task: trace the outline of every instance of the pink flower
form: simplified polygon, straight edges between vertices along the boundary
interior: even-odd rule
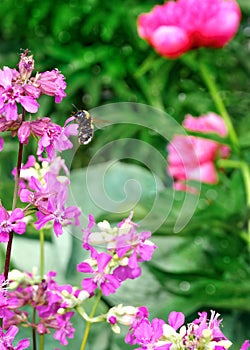
[[[72,118],[68,118],[65,122],[63,127],[57,124],[47,121],[49,120],[44,120],[43,127],[43,133],[38,143],[38,147],[37,154],[40,160],[44,160],[42,157],[43,150],[47,151],[49,161],[53,160],[56,156],[56,151],[62,152],[63,151],[69,149],[73,147],[73,145],[69,138],[72,135],[76,136],[78,133],[78,128],[77,124],[69,124],[69,120]],[[34,121],[32,128],[34,129]],[[40,121],[36,121],[37,123]]]
[[[240,350],[248,350],[250,347],[250,341],[248,340],[246,340],[242,345]]]
[[[175,135],[173,139],[167,148],[169,153],[168,158],[168,171],[175,181],[175,188],[178,190],[187,190],[186,183],[187,180],[193,180],[213,184],[218,181],[216,169],[214,164],[217,157],[225,158],[229,156],[230,150],[228,147],[215,141],[207,139],[201,137],[180,135]],[[207,115],[196,118],[189,115],[184,119],[183,125],[186,129],[203,133],[216,133],[224,138],[227,134],[227,130],[223,119],[219,116],[213,113],[209,113]]]
[[[183,126],[188,130],[207,133],[209,132],[213,133],[217,133],[219,135],[223,137],[227,137],[227,129],[225,124],[222,118],[218,115],[212,112],[211,112],[206,115],[196,118],[198,117],[194,117],[191,115],[186,115],[185,119],[183,122]]]
[[[177,0],[176,2],[169,1],[162,5],[155,6],[152,11],[146,14],[141,14],[138,19],[138,33],[144,39],[161,55],[170,58],[174,58],[178,57],[189,50],[200,47],[208,47],[219,48],[224,46],[235,34],[238,28],[241,16],[240,9],[236,1],[232,0]]]
[[[14,69],[10,69],[9,67],[4,67],[3,70],[0,70],[0,112],[5,113],[5,117],[7,121],[13,120],[14,121],[18,119],[18,112],[16,103],[20,103],[25,110],[31,113],[36,113],[38,109],[39,105],[36,100],[33,96],[27,94],[23,86],[16,80],[19,76],[18,72]]]
[[[151,324],[148,319],[144,318],[137,326],[134,331],[134,336],[136,340],[136,344],[137,343],[143,347],[140,349],[150,349],[157,350],[155,349],[164,350],[169,350],[171,344],[162,344],[158,342],[159,338],[163,335],[163,331],[162,327],[165,323],[163,320],[156,318],[153,319]]]
[[[169,325],[176,330],[181,327],[184,323],[185,321],[185,317],[183,313],[181,312],[172,311],[169,315],[168,320]]]
[[[42,93],[51,96],[55,96],[55,102],[59,104],[66,95],[64,91],[66,87],[65,77],[61,74],[59,70],[55,69],[54,70],[41,73],[36,81]]]
[[[112,260],[112,256],[104,252],[98,253],[94,248],[90,248],[91,252],[91,257],[96,260],[97,269],[94,269],[89,263],[85,261],[77,265],[77,271],[84,273],[90,273],[93,277],[88,278],[84,278],[82,282],[82,288],[91,294],[99,287],[104,295],[108,295],[112,293],[115,293],[116,289],[120,287],[120,283],[118,279],[110,272],[109,262]]]
[[[35,198],[38,206],[38,210],[40,210],[36,213],[38,220],[34,224],[37,230],[38,230],[48,223],[49,221],[53,221],[53,225],[54,231],[57,237],[63,233],[63,226],[73,224],[76,226],[80,225],[79,217],[81,214],[81,210],[75,206],[71,206],[65,207],[66,202],[68,194],[67,184],[60,183],[56,178],[56,176],[52,175],[47,177],[48,185],[47,200],[44,201],[45,198],[41,196],[42,197]],[[30,195],[30,194],[25,192],[23,196],[28,195],[28,200]],[[43,195],[42,191],[40,195]]]
[[[10,215],[8,212],[4,207],[0,206],[0,242],[8,242],[9,240],[9,233],[13,231],[17,233],[18,234],[22,234],[25,232],[26,228],[26,224],[23,220],[24,216],[24,214],[22,210],[18,208],[14,209]]]
[[[207,329],[211,330],[211,334],[213,339],[217,341],[221,340],[225,340],[227,339],[220,329],[221,319],[219,319],[220,314],[216,313],[215,311],[211,310],[211,315],[210,320],[208,317],[206,312],[197,313],[199,314],[199,318],[194,320],[193,323],[194,324],[198,325],[196,329],[195,330],[195,334],[200,337],[204,336],[203,335],[203,330]]]
[[[15,337],[18,332],[18,327],[14,326],[11,326],[7,331],[5,334],[1,328],[0,329],[0,349],[2,350],[9,349],[18,350],[22,350],[28,348],[30,344],[30,342],[28,339],[24,339],[20,341],[19,342],[15,348],[12,344],[13,341]]]
[[[59,340],[62,345],[68,345],[68,341],[67,338],[74,338],[74,334],[75,330],[72,326],[71,322],[69,321],[74,314],[74,312],[68,312],[62,315],[56,315],[56,319],[58,326],[58,328],[54,334],[54,338],[57,340]]]

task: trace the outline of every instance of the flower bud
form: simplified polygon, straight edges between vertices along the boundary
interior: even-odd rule
[[[29,51],[27,50],[26,50],[21,54],[21,58],[18,65],[22,81],[26,81],[31,76],[32,72],[34,69],[34,62],[33,55],[29,55]]]

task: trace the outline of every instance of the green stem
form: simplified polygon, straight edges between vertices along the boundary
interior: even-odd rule
[[[39,350],[43,350],[44,348],[44,335],[40,335],[39,342]]]
[[[153,53],[147,57],[142,64],[136,71],[134,75],[137,79],[138,78],[146,73],[154,67],[156,63],[157,58],[159,58],[154,54],[156,53]],[[161,58],[160,58],[161,60],[163,59]]]
[[[219,161],[218,159],[218,166],[222,167],[223,168],[234,168],[239,169],[241,170],[245,188],[246,194],[246,201],[248,211],[250,208],[250,169],[247,163],[243,161],[237,160],[224,159],[220,159]],[[250,220],[248,220],[248,247],[250,253]]]
[[[233,126],[231,119],[226,109],[223,101],[220,95],[214,79],[203,62],[200,61],[199,66],[202,78],[206,84],[215,104],[218,110],[218,111],[224,120],[227,127],[229,136],[233,144],[238,151],[239,145],[238,138]]]
[[[219,167],[226,168],[234,168],[239,169],[241,170],[245,186],[246,194],[246,199],[247,207],[249,207],[250,205],[250,171],[249,167],[246,162],[240,160],[220,159],[219,159],[217,163]]]
[[[42,228],[39,232],[40,236],[40,276],[42,280],[44,277],[44,260],[45,262],[44,257],[44,231]]]
[[[84,350],[87,343],[88,336],[90,331],[90,328],[92,323],[89,321],[87,321],[85,330],[82,342],[80,349],[80,350]],[[94,304],[90,314],[89,316],[90,318],[94,317],[97,307],[101,298],[102,294],[101,290],[99,290],[99,292],[96,298],[96,300]]]

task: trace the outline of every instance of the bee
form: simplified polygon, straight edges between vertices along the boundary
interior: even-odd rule
[[[84,110],[77,110],[77,112],[72,112],[72,117],[76,117],[75,118],[78,124],[78,139],[79,143],[85,145],[89,143],[92,139],[94,135],[94,128],[93,119],[90,115],[88,111]]]

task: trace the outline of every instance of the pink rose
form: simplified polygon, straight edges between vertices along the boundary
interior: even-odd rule
[[[175,183],[174,186],[176,190],[186,190],[186,181],[193,180],[212,184],[216,183],[218,179],[215,165],[215,161],[217,157],[225,158],[229,156],[230,150],[228,147],[215,141],[205,138],[193,136],[175,135],[173,139],[168,146],[168,172],[173,178]],[[186,129],[203,133],[207,133],[211,132],[216,133],[223,137],[227,136],[227,130],[223,119],[219,116],[213,113],[209,113],[209,114],[196,118],[190,115],[187,115],[183,123],[183,125]]]
[[[139,36],[146,40],[160,55],[170,58],[176,58],[191,49],[202,47],[220,48],[230,41],[237,31],[241,16],[240,8],[235,0],[178,0],[176,1],[169,1],[162,5],[157,5],[148,13],[140,15],[138,19],[138,32]]]

